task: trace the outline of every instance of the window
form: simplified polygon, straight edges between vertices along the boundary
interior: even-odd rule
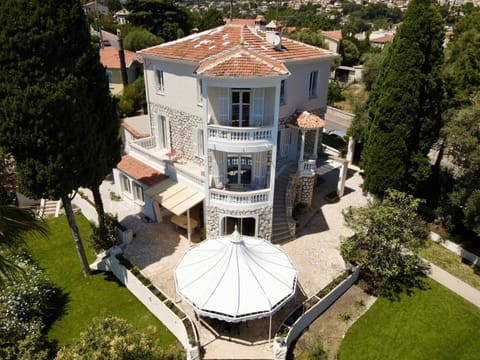
[[[164,93],[164,77],[163,70],[156,69],[155,72],[155,80],[156,92],[162,94]]]
[[[137,183],[133,182],[133,186],[134,196],[135,201],[140,202],[144,202],[143,188]]]
[[[227,162],[228,184],[235,184],[250,185],[251,181],[252,169],[252,155],[239,155],[236,154],[232,155],[227,155]]]
[[[204,137],[203,129],[199,128],[195,128],[194,127],[192,136],[193,140],[193,154],[199,157],[202,158],[204,157],[204,142],[203,135]]]
[[[112,83],[112,77],[113,75],[111,70],[107,69],[106,72],[106,73],[108,80],[109,85],[113,84]]]
[[[158,147],[161,149],[169,149],[169,125],[167,120],[165,116],[161,115],[157,115],[157,122],[158,130],[157,128]]]
[[[122,174],[120,174],[121,191],[126,193],[131,194],[131,190],[130,181],[128,177]]]
[[[281,82],[280,89],[280,104],[282,105],[286,103],[286,80],[282,80]]]
[[[237,127],[248,127],[250,119],[250,89],[232,89],[232,126]]]
[[[202,106],[203,102],[202,97],[202,81],[203,80],[199,79],[197,81],[197,105]]]
[[[317,91],[318,75],[318,71],[314,71],[310,73],[309,90],[309,95],[310,97],[314,97],[317,96]]]

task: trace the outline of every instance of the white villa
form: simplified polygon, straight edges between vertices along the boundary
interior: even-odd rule
[[[131,203],[134,209],[154,221],[168,219],[189,232],[204,228],[209,239],[232,233],[236,225],[240,234],[262,238],[277,243],[294,236],[295,222],[290,219],[296,203],[310,205],[316,178],[326,166],[318,157],[321,147],[331,62],[339,55],[333,52],[281,37],[281,23],[273,21],[266,25],[263,17],[258,17],[253,26],[229,24],[139,51],[138,55],[143,59],[149,115],[124,121],[125,155],[114,171],[114,180],[119,194]],[[342,167],[340,177],[345,177],[346,165],[338,162]]]

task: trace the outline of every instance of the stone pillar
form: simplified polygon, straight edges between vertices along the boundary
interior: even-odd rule
[[[305,142],[305,130],[300,130],[301,132],[301,144],[299,160],[298,168],[299,172],[302,172],[303,170],[304,152]]]
[[[315,159],[316,160],[318,156],[318,145],[319,133],[319,129],[317,128],[315,132],[315,138],[313,154],[313,159]]]
[[[347,175],[348,167],[348,161],[346,160],[339,160],[342,162],[342,166],[339,169],[339,176],[337,186],[337,194],[340,198],[344,195],[344,191],[345,183]]]
[[[353,160],[356,141],[354,138],[355,137],[349,137],[348,146],[348,151],[346,156],[346,160],[351,164]]]
[[[315,176],[307,176],[301,178],[301,192],[300,201],[310,207],[312,202],[313,194],[315,183]]]

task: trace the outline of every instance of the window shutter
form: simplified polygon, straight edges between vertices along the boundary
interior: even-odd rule
[[[192,147],[193,153],[195,156],[199,156],[199,143],[198,139],[199,133],[199,129],[197,128],[193,128],[192,131]]]
[[[230,114],[229,112],[230,108],[229,89],[225,88],[220,88],[219,91],[219,114],[218,118],[219,118],[221,124],[226,124],[230,122]]]
[[[252,108],[253,117],[252,115],[253,120],[252,125],[255,126],[261,126],[263,125],[264,113],[264,105],[265,89],[263,88],[258,88],[253,90],[253,110]]]
[[[262,152],[253,154],[252,179],[252,183],[253,187],[258,189],[265,188],[265,183],[267,171],[267,152]]]

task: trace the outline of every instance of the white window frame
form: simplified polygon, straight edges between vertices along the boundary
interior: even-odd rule
[[[318,96],[318,70],[314,71],[313,70],[310,74],[309,81],[309,97],[314,97]]]
[[[163,114],[156,114],[156,119],[157,135],[156,133],[158,147],[159,149],[163,149],[170,150],[170,136],[169,121],[167,117]]]
[[[287,96],[286,87],[286,79],[282,79],[284,80],[281,80],[280,89],[280,105],[285,105],[286,103],[286,94]]]
[[[252,119],[252,115],[251,113],[253,105],[253,98],[252,100],[253,92],[249,89],[232,89],[231,92],[231,102],[230,100],[231,116],[232,126],[239,127],[246,127],[251,126]],[[236,104],[239,108],[239,119],[233,120],[233,108]],[[239,93],[239,102],[234,104],[233,100],[233,93],[237,92]],[[248,104],[243,102],[243,94],[248,92],[249,96],[249,100]],[[248,106],[248,110],[244,113],[244,106]],[[234,121],[239,123],[238,125],[234,125]]]
[[[155,89],[157,94],[159,94],[163,95],[165,92],[165,85],[164,74],[163,70],[157,67],[154,71],[155,85]]]
[[[143,187],[139,184],[136,182],[132,182],[133,187],[132,185],[133,194],[135,202],[139,203],[144,204],[144,200]]]
[[[132,193],[131,189],[132,190],[130,181],[129,177],[122,173],[120,173],[119,176],[120,180],[120,184],[122,192],[123,193],[129,195],[130,197]]]
[[[204,133],[202,128],[194,128],[193,131],[192,135],[193,139],[192,143],[194,155],[198,157],[203,159],[204,157]]]

